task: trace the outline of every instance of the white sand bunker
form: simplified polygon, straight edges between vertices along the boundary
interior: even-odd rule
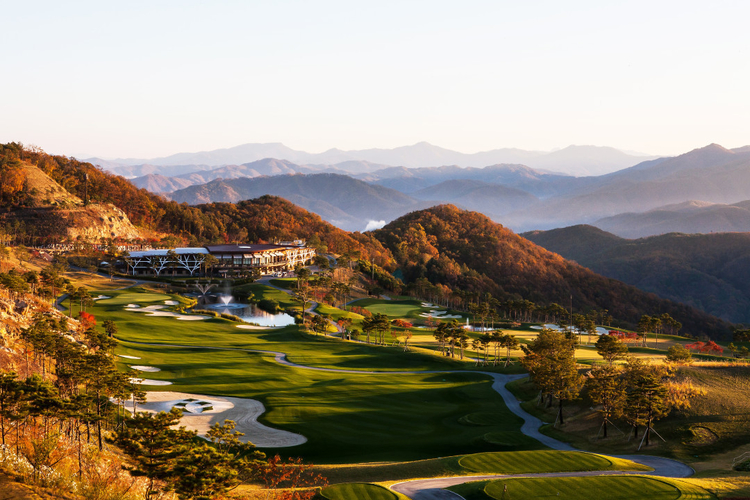
[[[100,295],[96,297],[91,300],[97,301],[98,300],[108,299],[112,298],[110,296]]]
[[[150,366],[136,365],[129,365],[130,368],[140,371],[145,372],[157,372],[161,371],[159,368]]]
[[[448,319],[459,319],[463,317],[459,315],[448,315],[446,311],[432,311],[430,312],[424,312],[419,314],[419,316],[425,318]]]
[[[118,357],[120,357],[128,359],[140,359],[142,358],[134,356],[126,355],[118,355]]]
[[[257,422],[257,418],[266,410],[263,404],[253,399],[199,395],[175,392],[146,392],[147,403],[138,405],[138,411],[146,411],[156,413],[162,411],[168,412],[174,407],[180,408],[185,411],[179,423],[191,430],[196,430],[200,436],[205,436],[211,425],[215,423],[222,423],[226,419],[233,420],[236,424],[236,430],[245,434],[241,439],[244,442],[251,442],[259,447],[268,448],[275,448],[295,446],[305,443],[307,439],[302,435],[268,427]],[[127,409],[132,410],[132,401],[125,404]]]
[[[172,385],[172,382],[168,381],[142,378],[132,378],[129,380],[133,383],[137,383],[143,385],[148,385],[161,386]]]
[[[141,312],[146,313],[147,316],[162,317],[173,317],[178,320],[191,321],[196,321],[208,319],[208,316],[196,315],[185,315],[167,311],[160,311],[166,307],[166,305],[153,305],[142,307],[132,304],[128,304],[125,308],[126,311],[133,312]]]
[[[165,299],[164,304],[169,306],[178,305],[178,301],[170,300],[166,300]]]
[[[236,325],[236,328],[248,330],[261,330],[278,329],[285,328],[282,326],[260,326],[256,325],[238,324],[240,325]]]
[[[421,305],[422,307],[427,308],[439,308],[439,306],[435,305],[434,305],[430,303],[423,302]]]

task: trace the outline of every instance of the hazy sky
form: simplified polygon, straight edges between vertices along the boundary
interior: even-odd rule
[[[606,145],[653,154],[677,154],[715,141],[729,148],[750,144],[750,2],[742,1],[515,1],[393,2],[257,1],[37,2],[26,0],[2,3],[0,91],[0,142],[17,141],[40,146],[48,152],[73,156],[150,157],[235,146],[247,142],[278,142],[313,153],[329,149],[389,148],[424,141],[468,153],[504,147],[545,150],[576,144]]]

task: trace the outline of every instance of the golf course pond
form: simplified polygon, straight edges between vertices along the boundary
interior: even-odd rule
[[[279,327],[293,325],[295,318],[285,313],[277,313],[275,314],[264,311],[254,304],[247,304],[235,302],[228,303],[216,303],[207,305],[202,307],[222,313],[226,313],[234,315],[249,323],[253,323],[265,327]]]

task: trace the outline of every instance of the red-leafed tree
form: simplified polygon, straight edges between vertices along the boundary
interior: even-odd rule
[[[81,330],[83,331],[87,330],[96,326],[96,320],[93,314],[85,312],[80,312],[78,317],[80,324]]]
[[[684,345],[686,348],[704,354],[723,354],[724,349],[713,341],[705,342],[699,341],[689,344]]]
[[[628,343],[637,341],[639,335],[635,332],[628,332],[616,330],[610,330],[609,335],[617,338],[623,342]]]
[[[397,327],[404,328],[410,328],[414,325],[412,323],[402,319],[394,319],[392,322],[393,325]]]

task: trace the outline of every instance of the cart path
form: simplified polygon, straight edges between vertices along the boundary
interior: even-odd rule
[[[595,471],[533,474],[466,476],[462,476],[406,481],[395,484],[390,488],[415,500],[436,500],[461,499],[462,497],[443,488],[466,482],[487,479],[522,477],[562,477],[625,474],[638,474],[677,478],[689,477],[694,473],[693,469],[679,461],[656,456],[642,455],[616,455],[616,457],[630,460],[650,467],[655,470],[650,472],[634,471]],[[274,351],[227,347],[195,346],[174,344],[129,342],[133,344],[205,350],[229,350],[273,355],[277,363],[298,369],[353,374],[367,374],[412,375],[446,373],[479,373],[493,378],[492,388],[499,394],[510,411],[524,420],[520,431],[525,435],[536,439],[553,450],[568,451],[579,451],[574,447],[541,433],[539,429],[543,423],[540,419],[527,413],[516,398],[505,386],[509,382],[523,378],[526,374],[507,375],[477,370],[373,371],[353,370],[307,366],[289,361],[285,353]]]

